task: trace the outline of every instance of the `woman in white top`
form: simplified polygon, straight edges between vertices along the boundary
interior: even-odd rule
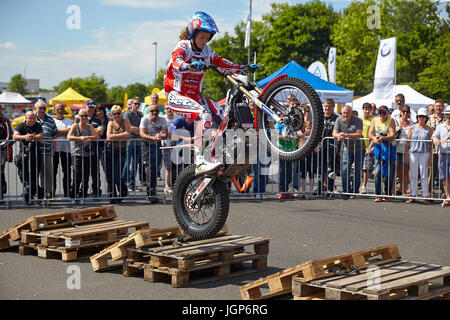
[[[413,197],[417,197],[418,181],[418,176],[420,171],[422,195],[425,198],[429,197],[427,170],[431,163],[430,153],[431,147],[431,137],[433,133],[433,129],[427,125],[428,115],[426,108],[419,108],[417,115],[417,124],[411,127],[408,134],[408,139],[405,150],[405,160],[410,159],[410,168],[411,198],[405,202],[410,203],[414,202]],[[424,204],[429,205],[431,201],[424,199]]]
[[[408,134],[411,127],[410,114],[410,106],[404,105],[400,111],[401,116],[396,122],[397,144],[396,142],[397,163],[396,168],[397,176],[399,180],[399,188],[397,191],[397,195],[407,196],[407,190],[409,182],[409,162],[407,157],[405,160],[405,153],[406,139],[408,138]]]

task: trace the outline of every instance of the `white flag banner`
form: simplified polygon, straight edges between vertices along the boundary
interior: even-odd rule
[[[336,84],[336,48],[334,47],[330,47],[329,53],[328,64],[329,82]]]
[[[381,40],[376,64],[374,80],[374,89],[373,91],[375,99],[392,99],[394,92],[395,79],[396,69],[396,37],[385,39]]]
[[[312,63],[308,69],[309,72],[317,76],[326,81],[328,81],[328,78],[325,66],[322,62],[318,61],[317,61],[313,63]]]
[[[245,38],[244,47],[246,48],[250,46],[251,28],[251,13],[250,10],[246,18],[244,23],[246,23],[246,29]]]

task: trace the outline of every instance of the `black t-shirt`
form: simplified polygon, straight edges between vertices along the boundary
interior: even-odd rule
[[[335,123],[339,116],[337,114],[333,113],[330,117],[324,117],[324,124],[323,137],[332,137],[332,134],[334,129]]]
[[[107,127],[104,127],[102,122],[98,117],[94,115],[91,119],[88,119],[88,124],[90,124],[96,129],[99,127],[103,127],[103,133],[104,134],[100,137],[98,138],[102,139],[106,139],[106,135]],[[92,141],[91,143],[91,147],[93,147],[94,153],[94,155],[98,155],[99,151],[98,149],[105,144],[103,143],[105,142],[96,141]],[[104,136],[105,138],[102,137]]]
[[[31,127],[27,126],[24,121],[15,128],[15,131],[20,132],[18,133],[22,135],[31,134],[38,134],[43,133],[42,125],[37,122]],[[21,150],[24,151],[23,148],[24,147],[26,148],[31,147],[32,154],[39,154],[34,152],[39,152],[39,143],[33,142],[22,141],[21,146]]]

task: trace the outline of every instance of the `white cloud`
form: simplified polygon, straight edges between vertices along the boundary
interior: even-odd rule
[[[13,48],[16,46],[13,42],[9,41],[8,41],[4,43],[1,43],[0,41],[0,48],[12,49]]]
[[[179,33],[185,25],[185,20],[169,20],[156,23],[151,22],[133,23],[115,30],[103,27],[89,31],[90,36],[97,40],[94,44],[86,45],[75,48],[67,48],[63,47],[59,50],[38,50],[34,49],[19,52],[13,58],[5,52],[0,51],[0,68],[12,74],[17,73],[16,69],[22,71],[26,60],[27,77],[41,79],[41,87],[50,89],[61,81],[72,77],[85,77],[94,73],[105,78],[106,82],[111,86],[121,85],[125,86],[131,83],[140,82],[147,84],[153,82],[155,66],[155,46],[151,44],[157,41],[157,70],[165,67],[170,54],[178,40]]]

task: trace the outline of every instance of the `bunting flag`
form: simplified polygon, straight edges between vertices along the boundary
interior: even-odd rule
[[[246,29],[245,38],[244,47],[246,48],[250,46],[251,30],[251,10],[249,10],[249,12],[244,22],[245,24],[246,22]]]
[[[373,92],[376,99],[391,99],[394,94],[395,79],[396,71],[396,37],[385,39],[381,40],[376,64],[374,80],[374,88]]]
[[[329,82],[336,84],[336,48],[334,47],[330,47],[329,53],[328,64]]]

